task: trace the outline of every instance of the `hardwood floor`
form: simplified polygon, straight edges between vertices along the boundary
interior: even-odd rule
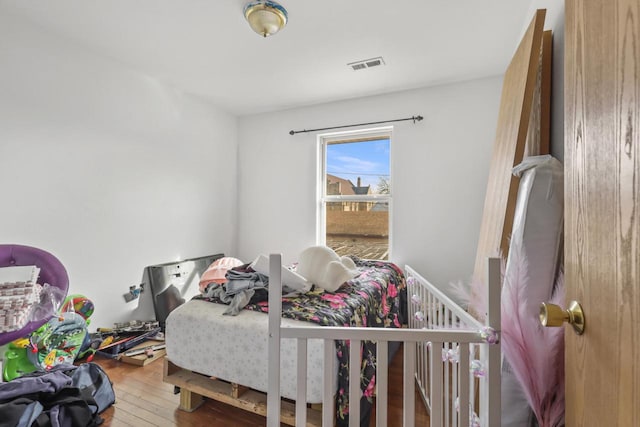
[[[238,409],[228,405],[207,399],[202,407],[191,413],[178,410],[179,395],[173,395],[173,386],[162,381],[163,369],[163,360],[157,360],[143,367],[136,366],[113,360],[97,357],[93,360],[104,368],[114,385],[116,396],[116,404],[100,414],[105,421],[103,426],[198,426],[225,427],[230,426],[249,427],[266,425],[264,417]],[[402,347],[395,356],[390,366],[389,377],[389,407],[387,415],[389,427],[402,426]],[[429,426],[429,419],[420,397],[416,392],[416,426]],[[373,412],[370,426],[375,426],[375,411]]]

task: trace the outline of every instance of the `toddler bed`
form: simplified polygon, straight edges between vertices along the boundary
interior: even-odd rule
[[[267,367],[268,363],[268,301],[250,303],[236,316],[226,316],[222,314],[228,307],[213,298],[197,297],[177,308],[167,317],[166,328],[167,362],[165,381],[181,387],[181,409],[194,410],[200,399],[191,400],[193,396],[203,395],[266,415],[266,398],[255,392],[267,393],[268,387]],[[400,268],[389,262],[353,258],[359,275],[345,283],[333,293],[316,288],[297,296],[282,298],[284,325],[293,327],[309,325],[393,328],[399,328],[404,320],[404,276]],[[308,345],[306,402],[310,404],[323,402],[324,354],[322,340],[310,340]],[[282,379],[279,393],[285,398],[296,399],[296,342],[286,341],[280,350]],[[350,351],[342,341],[337,341],[333,356],[337,363],[333,363],[336,390],[346,387],[346,367]],[[363,350],[362,388],[366,389],[375,371],[375,343],[364,343]],[[336,412],[338,419],[347,420],[348,394],[338,393]],[[222,380],[214,383],[200,375],[193,376],[193,372]],[[293,419],[284,410],[283,421],[293,423]]]

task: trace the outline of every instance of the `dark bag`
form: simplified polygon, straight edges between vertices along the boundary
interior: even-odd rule
[[[0,427],[49,427],[53,426],[76,427],[92,427],[101,424],[102,420],[98,415],[98,406],[92,394],[94,388],[87,386],[82,389],[72,385],[73,375],[78,368],[71,365],[56,365],[48,372],[36,372],[22,376],[6,383],[0,383]],[[83,368],[78,377],[84,377],[89,368]],[[104,385],[98,389],[105,389]]]
[[[52,427],[59,426],[82,427],[94,427],[102,424],[103,420],[95,411],[95,403],[91,397],[84,394],[80,389],[73,387],[66,387],[54,394],[40,394],[37,401],[42,404],[44,408],[42,413],[38,417],[32,425],[32,427]]]
[[[112,383],[104,370],[96,363],[89,362],[79,365],[76,369],[71,372],[72,386],[80,389],[84,394],[92,397],[97,407],[96,410],[98,414],[102,412],[115,403],[115,394]]]

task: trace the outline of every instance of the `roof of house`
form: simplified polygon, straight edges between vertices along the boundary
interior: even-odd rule
[[[370,185],[364,186],[359,187],[353,184],[350,180],[342,178],[329,174],[326,175],[329,184],[340,183],[340,195],[365,195],[370,193]]]

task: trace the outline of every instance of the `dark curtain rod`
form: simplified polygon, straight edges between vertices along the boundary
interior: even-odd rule
[[[411,120],[415,123],[418,121],[424,120],[422,116],[418,115],[419,116],[414,116],[407,118],[381,121],[365,123],[346,125],[330,127],[321,128],[313,129],[306,130],[306,129],[298,131],[291,130],[289,133],[290,135],[294,135],[298,133],[304,133],[342,128],[361,126],[368,125],[380,124],[394,122],[407,121]]]

